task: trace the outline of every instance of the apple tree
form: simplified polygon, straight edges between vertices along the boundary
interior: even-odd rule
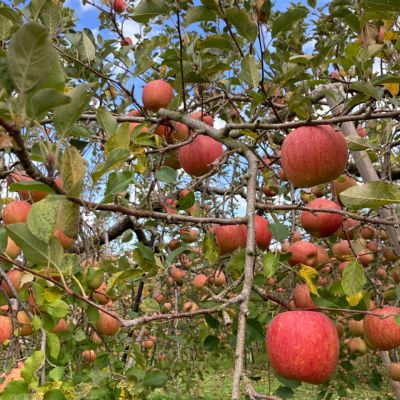
[[[368,385],[388,398],[400,399],[400,370],[397,349],[400,344],[400,267],[397,263],[400,255],[398,205],[400,201],[399,137],[399,0],[309,0],[283,6],[281,1],[259,0],[140,0],[88,0],[70,3],[56,0],[6,1],[0,5],[0,169],[2,221],[0,229],[0,339],[3,368],[0,385],[1,398],[86,399],[146,399],[161,387],[165,393],[182,388],[191,393],[204,377],[207,362],[223,353],[230,361],[231,399],[289,399],[304,384],[314,384],[316,399],[331,399]],[[261,392],[255,388],[254,357],[267,376],[279,377],[279,386]],[[363,356],[368,360],[368,372],[359,367]]]

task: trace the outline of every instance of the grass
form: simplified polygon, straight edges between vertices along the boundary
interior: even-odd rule
[[[149,400],[230,400],[232,383],[232,364],[222,357],[220,361],[215,363],[220,365],[218,368],[214,369],[208,367],[202,380],[198,380],[198,385],[194,384],[190,385],[190,390],[185,389],[183,384],[170,385],[169,387],[155,390],[149,398]],[[340,397],[335,389],[335,382],[331,385],[330,390],[333,394],[330,400],[341,400],[345,399],[358,400],[381,400],[392,399],[392,392],[387,380],[384,379],[381,390],[377,391],[370,388],[367,381],[367,377],[363,376],[363,371],[367,373],[372,371],[365,371],[365,366],[362,358],[356,361],[357,364],[355,369],[360,372],[360,376],[353,391],[348,390],[346,397]],[[303,384],[294,390],[293,400],[312,400],[317,399],[321,388],[315,385]],[[257,376],[258,380],[253,382],[254,389],[259,393],[268,394],[269,383],[267,368],[260,368],[261,363],[257,369],[253,369],[251,376]],[[281,384],[272,372],[270,376],[271,384],[271,394],[275,394],[275,392]]]

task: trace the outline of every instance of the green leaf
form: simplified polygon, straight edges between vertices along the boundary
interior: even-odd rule
[[[362,7],[367,11],[389,12],[391,12],[400,13],[400,0],[361,0],[361,7]]]
[[[268,278],[274,275],[276,271],[278,265],[279,259],[279,254],[278,252],[272,253],[273,252],[268,252],[264,254],[263,261],[264,273],[265,271],[266,278]]]
[[[49,349],[49,353],[52,358],[57,359],[58,356],[60,351],[60,341],[57,334],[51,332],[47,332],[47,343],[46,343]]]
[[[5,228],[4,227],[0,227],[0,252],[2,253],[6,250],[7,246],[7,232]]]
[[[252,88],[258,87],[261,77],[261,73],[258,64],[253,55],[249,54],[242,59],[241,65],[240,78]]]
[[[89,62],[94,60],[96,56],[96,50],[95,46],[89,37],[84,33],[82,33],[82,36],[78,46],[78,52],[80,60],[84,62]]]
[[[28,400],[29,398],[29,390],[28,386],[26,382],[22,380],[17,380],[19,381],[12,381],[8,383],[5,390],[2,394],[1,396],[2,400]]]
[[[0,15],[0,40],[2,41],[10,36],[13,25],[12,21]]]
[[[354,186],[339,194],[340,199],[346,207],[354,209],[368,208],[375,209],[388,204],[400,203],[400,190],[399,186],[391,183],[377,181]]]
[[[85,175],[86,169],[86,165],[79,151],[73,146],[69,146],[64,153],[61,158],[61,167],[62,187],[66,192],[67,196],[79,197],[82,191],[83,187],[83,180]]]
[[[49,55],[54,55],[53,49],[51,45],[47,29],[40,25],[33,23],[29,23],[21,26],[11,39],[11,43],[7,53],[7,64],[9,73],[15,85],[21,92],[25,92],[31,89],[41,81],[47,75],[50,70],[51,64],[49,61]]]
[[[161,168],[156,171],[155,175],[158,180],[162,182],[168,183],[172,183],[176,182],[177,175],[177,171],[170,167],[166,166],[162,166]]]
[[[281,398],[284,399],[292,398],[294,396],[294,392],[291,388],[283,386],[280,386],[276,391],[275,393]]]
[[[47,244],[49,243],[50,239],[53,235],[56,225],[57,214],[60,198],[60,196],[50,194],[40,201],[33,204],[30,211],[28,215],[27,224],[29,229],[35,237]]]
[[[42,325],[42,321],[41,320],[38,316],[34,315],[31,321],[31,326],[32,324],[33,329],[35,332],[39,330]]]
[[[128,149],[130,144],[131,134],[131,130],[128,122],[123,124],[119,125],[118,129],[112,134],[110,136],[105,146],[105,151],[106,155],[114,149],[121,148]]]
[[[134,172],[130,171],[124,171],[120,173],[112,172],[114,173],[109,174],[105,192],[105,197],[101,203],[107,203],[112,201],[114,194],[125,192],[129,185],[135,182],[134,176]]]
[[[273,37],[277,36],[281,32],[287,31],[290,26],[294,24],[297,20],[304,19],[308,14],[308,10],[304,7],[295,7],[282,14],[280,14],[273,24],[271,33]]]
[[[290,230],[288,226],[280,223],[272,223],[274,224],[269,224],[269,229],[272,233],[273,237],[276,241],[280,242],[284,240],[289,237],[290,231]]]
[[[167,262],[170,266],[178,256],[188,250],[189,250],[188,246],[184,245],[176,249],[169,253],[166,259]]]
[[[80,206],[77,204],[70,201],[63,196],[59,196],[60,198],[60,202],[57,215],[56,227],[62,231],[65,235],[71,238],[76,238],[78,234],[79,228]]]
[[[353,83],[350,85],[350,89],[352,89],[364,94],[370,97],[374,98],[378,100],[382,98],[384,92],[382,88],[378,87],[374,87],[373,85],[368,82],[359,82],[361,81]]]
[[[32,355],[24,362],[24,367],[21,372],[21,376],[22,376],[26,383],[30,384],[31,383],[35,380],[35,375],[38,369],[44,360],[45,354],[41,351],[36,351],[32,353]]]
[[[371,147],[368,141],[365,139],[357,135],[350,135],[345,138],[349,149],[351,151],[361,151],[366,150]]]
[[[53,189],[52,189],[44,183],[36,181],[24,181],[16,183],[12,183],[9,188],[10,191],[15,192],[22,190],[31,190],[42,191],[48,193],[54,193]]]
[[[195,196],[193,192],[193,191],[188,192],[185,196],[178,200],[177,205],[178,206],[176,206],[178,210],[186,210],[192,207],[195,203]]]
[[[29,5],[29,9],[31,13],[31,17],[33,21],[34,22],[35,22],[46,3],[48,1],[46,0],[32,0],[30,4]]]
[[[357,261],[355,261],[349,265],[343,270],[341,284],[344,292],[347,296],[351,296],[356,294],[360,292],[365,284],[366,280],[364,269],[362,265]]]
[[[208,232],[207,232],[204,237],[203,241],[202,242],[202,248],[204,256],[210,263],[215,263],[218,259],[220,254],[220,250],[218,245],[217,244],[215,237],[212,233]]]
[[[67,399],[63,393],[60,389],[51,389],[44,394],[43,400],[65,400]],[[55,369],[56,369],[55,367],[52,371]]]
[[[43,306],[48,314],[58,319],[65,317],[68,313],[69,309],[69,307],[67,303],[61,300],[56,300],[49,304],[46,304]]]
[[[221,35],[211,35],[206,37],[203,41],[198,42],[197,47],[201,49],[214,48],[224,50],[232,50],[233,46],[231,41],[227,36]]]
[[[203,346],[206,351],[214,351],[218,349],[219,345],[219,341],[218,337],[211,335],[210,335],[206,337],[204,341]]]
[[[61,244],[54,238],[51,239],[49,245],[39,239],[31,233],[26,224],[18,223],[16,224],[8,225],[6,228],[8,234],[22,250],[27,260],[30,264],[35,264],[44,266],[49,264],[60,266],[63,255],[63,250]]]
[[[167,374],[163,371],[159,370],[155,370],[153,371],[147,372],[143,380],[144,385],[147,386],[162,386],[167,380]]]
[[[74,87],[69,95],[71,99],[70,103],[56,108],[54,112],[54,124],[57,131],[60,135],[66,135],[72,128],[75,123],[86,109],[92,97],[92,93],[88,90],[93,86],[90,84],[87,84]]]
[[[40,19],[44,26],[46,26],[50,33],[52,34],[56,33],[60,25],[62,15],[61,14],[61,9],[59,5],[52,1],[47,1],[45,7],[42,11],[40,15]]]
[[[184,19],[184,24],[187,26],[193,23],[199,22],[202,21],[215,21],[217,15],[215,11],[209,9],[209,8],[202,6],[198,6],[200,7],[190,7],[187,12]]]
[[[62,377],[64,372],[64,368],[62,367],[56,367],[52,369],[51,369],[48,375],[49,375],[50,379],[54,380],[52,381],[57,381],[61,380]]]
[[[130,18],[137,22],[142,23],[146,23],[151,19],[158,16],[163,15],[169,15],[170,10],[167,4],[164,0],[142,0],[134,9],[134,11]]]
[[[129,149],[120,148],[116,148],[111,151],[108,156],[104,163],[100,163],[96,166],[95,170],[92,174],[92,178],[94,183],[95,183],[108,171],[112,169],[117,167],[122,161],[126,160],[130,153]]]
[[[400,76],[387,74],[385,74],[374,78],[373,80],[372,78],[372,84],[375,85],[382,85],[388,83],[399,83],[400,85]]]
[[[257,36],[257,27],[246,10],[242,9],[234,8],[229,8],[225,10],[228,21],[234,26],[239,34],[248,40],[252,43],[256,40]]]
[[[50,88],[48,89],[44,89],[36,92],[31,96],[27,97],[27,114],[29,117],[38,119],[44,117],[46,113],[56,107],[70,103],[71,99],[67,96],[61,93],[55,89]]]
[[[99,107],[96,111],[96,117],[99,124],[103,130],[105,132],[109,134],[110,136],[114,134],[117,128],[118,124],[116,119],[108,110],[103,107]]]

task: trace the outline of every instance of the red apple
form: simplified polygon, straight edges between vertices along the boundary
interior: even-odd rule
[[[312,309],[316,308],[316,306],[310,295],[310,292],[308,287],[307,284],[298,284],[294,289],[292,294],[294,303],[297,308],[302,309]]]
[[[62,230],[57,228],[54,232],[54,237],[56,237],[61,244],[64,249],[68,249],[72,248],[75,242],[75,239],[67,236]]]
[[[351,240],[355,238],[356,229],[360,226],[360,222],[351,218],[345,218],[344,217],[342,226],[337,230],[336,235],[342,239],[349,239]]]
[[[25,311],[18,311],[16,318],[18,323],[19,329],[19,334],[22,336],[27,336],[32,334],[33,332],[33,328],[31,324],[31,320],[28,316]]]
[[[208,283],[208,279],[207,275],[200,273],[202,274],[198,274],[192,281],[192,284],[194,288],[198,290],[202,290],[207,284]]]
[[[13,332],[14,330],[12,320],[9,316],[0,316],[0,344],[2,344],[13,336]]]
[[[399,258],[399,256],[395,253],[393,249],[389,247],[384,247],[382,250],[383,255],[386,260],[390,262],[396,262]]]
[[[327,251],[326,248],[320,245],[316,245],[317,249],[317,265],[322,266],[327,266],[327,265],[329,262],[329,256]]]
[[[387,370],[390,378],[395,381],[400,381],[400,363],[394,363],[392,362],[389,366]]]
[[[21,288],[21,280],[24,274],[24,272],[16,269],[12,269],[6,273],[11,283],[15,289],[18,294]],[[13,297],[13,295],[10,288],[4,278],[1,282],[1,286],[6,293],[8,297]]]
[[[310,187],[332,181],[340,176],[347,164],[348,156],[348,150],[346,142],[342,133],[335,131],[330,125],[322,125],[320,126],[306,126],[295,129],[285,138],[281,150],[281,164],[284,171],[289,180],[297,187]]]
[[[331,213],[302,211],[301,216],[301,224],[306,231],[319,238],[328,237],[337,231],[341,225],[343,220],[343,216],[338,214]],[[308,203],[308,207],[318,209],[323,208],[321,209],[341,210],[341,207],[336,202],[323,198],[318,198]]]
[[[362,249],[357,252],[357,257],[359,262],[365,267],[369,265],[374,259],[374,255],[373,254],[370,250],[366,249]]]
[[[268,227],[269,224],[267,219],[266,219],[261,216],[256,215],[255,218],[255,233],[257,246],[261,249],[264,250],[268,249],[269,246],[272,238],[272,234]]]
[[[350,338],[348,345],[350,354],[357,355],[357,356],[362,355],[364,355],[367,351],[367,346],[365,342],[362,338],[358,337],[354,338]]]
[[[60,319],[56,326],[53,328],[52,332],[57,334],[57,333],[66,331],[68,330],[67,321],[66,323],[65,319]]]
[[[191,312],[199,310],[199,306],[195,303],[191,301],[190,301],[183,303],[183,310],[186,312]]]
[[[21,251],[20,247],[9,237],[7,239],[7,246],[5,252],[6,255],[12,259],[16,259],[21,252]]]
[[[364,321],[362,320],[357,320],[351,319],[348,324],[349,330],[352,335],[356,337],[363,336],[364,334]]]
[[[219,270],[217,271],[216,271],[211,279],[211,280],[216,287],[220,287],[224,285],[226,282],[226,278],[224,272],[220,270]]]
[[[287,379],[296,380],[314,384],[322,384],[329,380],[337,366],[339,354],[339,340],[336,328],[330,319],[322,313],[310,311],[289,311],[278,314],[272,321],[267,330],[266,341],[267,353],[272,366],[277,373]]]
[[[367,136],[367,132],[365,128],[366,127],[359,126],[357,127],[357,131],[358,135],[362,138],[365,138]]]
[[[93,291],[92,296],[94,300],[96,300],[99,304],[104,305],[108,303],[110,299],[106,294],[107,290],[107,286],[106,282],[103,281],[99,287],[95,290]]]
[[[239,248],[246,248],[247,230],[247,226],[242,224],[240,225],[228,225],[220,226],[216,227],[214,231],[217,243],[220,249],[220,254],[222,255],[233,252]]]
[[[394,348],[400,346],[400,325],[395,321],[394,316],[400,312],[399,308],[391,306],[386,306],[382,308],[373,310],[373,314],[366,315],[364,319],[364,330],[366,339],[376,348],[380,350],[389,350]]]
[[[100,310],[99,311],[99,318],[96,323],[96,330],[102,335],[111,336],[117,333],[119,329],[120,325],[119,321],[114,318],[111,316]]]
[[[181,240],[185,243],[191,243],[197,240],[199,236],[199,231],[195,229],[185,228],[183,228],[179,230],[179,232]]]
[[[123,37],[125,38],[121,39],[120,44],[123,48],[125,46],[129,46],[133,45],[133,41],[132,38],[128,37]]]
[[[174,96],[172,88],[170,84],[165,81],[160,79],[149,82],[144,88],[142,94],[142,101],[145,108],[151,111],[155,112],[162,108],[167,108],[171,102]]]
[[[86,350],[88,351],[83,351],[82,356],[85,361],[90,363],[95,361],[97,357],[95,351],[93,350]]]
[[[112,7],[115,12],[120,13],[124,12],[126,9],[126,4],[125,0],[113,0],[112,3]]]
[[[290,247],[291,256],[289,260],[290,265],[304,264],[310,266],[315,266],[316,262],[317,262],[318,250],[315,244],[311,243],[307,241],[297,241],[299,242],[292,243]]]
[[[4,207],[2,216],[4,224],[7,225],[17,223],[26,223],[31,206],[28,202],[21,200],[15,200],[8,204]]]
[[[346,261],[347,257],[352,255],[352,253],[349,242],[346,240],[341,240],[333,245],[332,248],[333,255],[339,260],[342,261]]]
[[[210,137],[203,135],[198,135],[192,142],[179,148],[179,160],[182,167],[187,173],[196,177],[201,176],[209,172],[213,169],[213,164],[223,153],[223,148],[221,143]]]
[[[198,111],[191,114],[191,118],[198,120],[199,120],[212,127],[214,126],[214,122],[213,117],[200,111]]]
[[[181,285],[186,275],[186,272],[183,270],[179,268],[178,268],[174,265],[172,265],[171,270],[171,276],[174,281],[179,285]]]

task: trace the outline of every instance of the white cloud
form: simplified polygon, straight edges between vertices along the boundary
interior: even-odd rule
[[[225,121],[219,118],[215,118],[214,121],[214,127],[217,129],[221,129],[225,127],[226,123]]]

